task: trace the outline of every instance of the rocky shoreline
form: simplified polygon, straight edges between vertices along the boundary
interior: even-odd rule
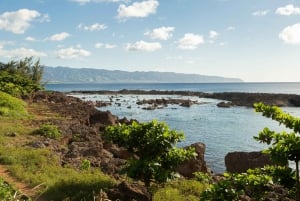
[[[254,103],[258,102],[262,102],[268,105],[273,105],[281,107],[300,107],[300,95],[292,94],[281,94],[259,93],[253,93],[233,92],[211,93],[198,92],[188,91],[165,91],[153,90],[149,91],[145,90],[130,90],[122,89],[124,90],[114,91],[103,90],[99,91],[71,91],[66,94],[93,94],[106,95],[110,94],[111,95],[130,95],[128,94],[137,95],[171,95],[192,96],[196,96],[200,98],[207,98],[216,99],[224,101],[227,101],[222,104],[218,104],[219,107],[244,106],[248,107],[252,107]]]
[[[46,121],[58,126],[64,137],[60,140],[56,140],[43,137],[38,137],[26,146],[34,148],[47,148],[55,152],[61,160],[61,166],[71,166],[78,169],[83,159],[88,159],[91,163],[91,167],[100,168],[104,173],[108,174],[117,179],[121,179],[119,172],[130,156],[129,152],[125,149],[114,144],[106,142],[101,135],[106,126],[122,123],[129,124],[133,120],[121,119],[107,111],[100,111],[96,109],[94,105],[90,105],[89,103],[72,96],[67,96],[63,93],[59,92],[39,92],[26,101],[29,103],[38,103],[46,106],[52,111],[59,114],[62,118],[58,119],[49,119]],[[130,183],[123,181],[107,192],[108,197],[111,199],[131,200],[132,199],[150,201],[151,197],[146,188],[136,183]],[[237,152],[226,156],[227,163],[233,173],[243,171],[249,167],[260,167],[264,165],[268,159],[260,154],[254,153],[243,153]],[[204,158],[205,148],[205,144],[199,142],[191,145],[195,148],[197,154],[196,158],[184,162],[177,170],[182,176],[188,178],[193,177],[193,172],[199,171],[211,174],[211,170],[207,166]],[[243,166],[236,167],[236,161],[245,161]],[[39,125],[46,122],[34,121],[32,123]],[[179,95],[194,95],[190,92],[182,93]],[[133,94],[129,91],[123,91],[123,94]],[[176,92],[170,92],[167,94],[178,95]],[[299,96],[292,96],[289,98],[299,98]],[[91,94],[91,92],[83,92],[83,94]],[[149,94],[149,92],[144,91],[143,94]],[[113,93],[120,94],[118,91]],[[290,96],[281,96],[285,98]],[[98,94],[101,92],[93,92]],[[163,105],[165,103],[161,100]]]

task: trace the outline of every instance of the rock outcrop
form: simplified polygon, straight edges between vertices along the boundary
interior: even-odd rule
[[[199,143],[195,143],[185,148],[192,147],[194,148],[197,155],[196,157],[189,160],[185,161],[177,168],[177,172],[181,174],[181,175],[185,177],[190,178],[194,177],[193,173],[195,172],[199,172],[210,173],[209,169],[208,168],[204,159],[205,148],[206,148],[205,144],[198,142]]]
[[[234,92],[212,93],[208,93],[192,91],[163,91],[153,90],[149,91],[143,90],[121,90],[119,91],[75,91],[70,93],[93,94],[136,94],[141,95],[145,94],[150,95],[171,95],[192,96],[196,96],[202,98],[209,98],[230,101],[235,106],[242,106],[253,107],[253,104],[257,102],[262,102],[269,105],[283,106],[300,107],[300,95],[292,94],[288,94],[254,93]]]
[[[137,183],[129,183],[125,181],[121,183],[116,187],[117,188],[111,189],[108,193],[108,195],[111,200],[128,200],[147,201],[151,201],[151,195],[148,191],[146,187],[141,185]]]
[[[231,173],[239,173],[246,172],[248,169],[253,168],[251,169],[256,168],[263,167],[266,165],[271,165],[273,164],[270,159],[270,155],[266,154],[263,153],[258,151],[259,152],[232,152],[228,153],[225,157],[225,160],[226,170]]]

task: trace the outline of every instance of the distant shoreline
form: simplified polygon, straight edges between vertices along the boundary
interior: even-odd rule
[[[192,96],[196,96],[202,98],[209,98],[222,100],[230,102],[230,106],[240,106],[253,107],[253,104],[257,102],[262,102],[269,105],[274,105],[282,107],[300,107],[300,95],[292,94],[286,94],[264,93],[255,93],[233,92],[209,93],[204,92],[190,91],[173,91],[163,90],[165,91],[157,90],[130,90],[125,89],[116,91],[108,90],[95,90],[97,91],[83,90],[67,92],[65,94],[98,94],[103,95],[108,94],[116,95],[120,94],[124,95],[128,95],[132,94],[137,95],[173,95]]]

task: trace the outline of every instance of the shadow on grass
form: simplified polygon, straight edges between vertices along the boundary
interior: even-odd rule
[[[102,196],[103,196],[102,192],[104,192],[113,186],[112,182],[106,181],[93,181],[87,182],[71,181],[73,182],[68,181],[64,182],[64,181],[56,184],[47,189],[42,195],[43,200],[54,200],[75,201],[92,201],[101,200]]]

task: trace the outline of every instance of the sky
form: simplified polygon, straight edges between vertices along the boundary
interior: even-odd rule
[[[30,56],[40,60],[44,66],[65,66],[79,68],[95,68],[113,70],[138,71],[153,71],[187,73],[239,78],[247,82],[300,82],[300,0],[0,0],[0,61],[5,62]]]

